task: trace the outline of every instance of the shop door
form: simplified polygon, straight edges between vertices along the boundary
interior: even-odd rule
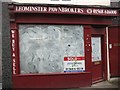
[[[102,50],[102,45],[103,47],[102,42],[102,37],[100,36],[92,36],[92,81],[93,83],[103,80],[103,63]]]

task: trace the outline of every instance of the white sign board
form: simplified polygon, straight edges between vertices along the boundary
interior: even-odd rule
[[[13,1],[21,3],[35,3],[48,4],[66,4],[79,5],[99,5],[106,6],[110,6],[110,0],[13,0]]]
[[[65,57],[64,60],[64,72],[84,72],[85,70],[85,62],[84,57]]]

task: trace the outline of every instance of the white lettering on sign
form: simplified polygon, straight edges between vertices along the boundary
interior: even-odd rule
[[[43,12],[47,11],[47,7],[38,7],[26,6],[18,6],[20,7],[16,7],[16,11],[43,11]]]
[[[15,40],[12,40],[12,50],[15,51]]]
[[[93,13],[92,9],[88,9],[86,10],[88,14],[92,14]]]
[[[88,14],[95,15],[118,15],[118,11],[116,10],[108,9],[104,9],[90,8],[78,8],[64,7],[50,7],[36,6],[16,6],[15,11],[20,12],[34,12],[43,13],[41,12],[46,13],[64,13],[62,14],[68,13],[75,14],[73,13],[78,14],[87,14],[90,15]]]
[[[83,9],[77,8],[68,8],[58,7],[58,12],[66,12],[71,13],[69,12],[74,13],[83,13],[84,12]]]
[[[94,14],[99,15],[97,14],[101,15],[103,14],[106,15],[117,15],[117,10],[112,10],[100,9],[90,9],[90,8],[86,10],[88,14]]]
[[[16,61],[15,48],[15,30],[11,30],[11,34],[12,40],[11,39],[12,49],[12,64],[13,74],[16,74]]]
[[[13,59],[13,74],[16,74],[16,61],[17,60]]]

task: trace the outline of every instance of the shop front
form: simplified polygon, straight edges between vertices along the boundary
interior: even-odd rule
[[[29,4],[9,4],[10,16],[10,25],[11,39],[12,61],[12,72],[13,88],[64,88],[83,87],[90,86],[94,83],[108,79],[109,70],[108,69],[108,62],[107,58],[108,50],[108,46],[107,48],[108,43],[107,30],[108,32],[107,26],[111,24],[111,18],[118,15],[118,11],[116,10],[104,7],[100,8],[96,7],[85,7],[58,5],[51,5]]]

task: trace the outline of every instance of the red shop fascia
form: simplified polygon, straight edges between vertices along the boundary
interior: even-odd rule
[[[107,57],[108,52],[107,51],[107,30],[108,30],[107,26],[112,24],[111,19],[111,18],[116,16],[118,15],[118,11],[112,8],[106,7],[101,7],[81,6],[77,6],[57,5],[51,5],[31,4],[9,4],[10,16],[10,27],[11,37],[12,63],[12,74],[13,88],[65,88],[82,87],[91,86],[93,82],[94,83],[100,81],[109,79],[108,78],[109,72]],[[20,36],[19,25],[40,25],[57,26],[57,25],[69,27],[70,26],[72,27],[82,25],[84,34],[83,33],[84,39],[84,56],[82,57],[75,57],[69,56],[73,59],[76,59],[76,61],[83,60],[84,62],[80,61],[83,63],[84,71],[68,72],[64,72],[44,73],[21,73],[21,69],[20,62],[21,64],[20,56],[21,58],[20,52],[21,48],[20,43],[21,41]],[[92,61],[92,37],[95,38],[101,38],[100,45],[101,43],[101,58],[101,62],[100,60],[96,61]],[[64,61],[69,62],[68,57],[64,57]],[[75,32],[74,28],[71,32]]]

